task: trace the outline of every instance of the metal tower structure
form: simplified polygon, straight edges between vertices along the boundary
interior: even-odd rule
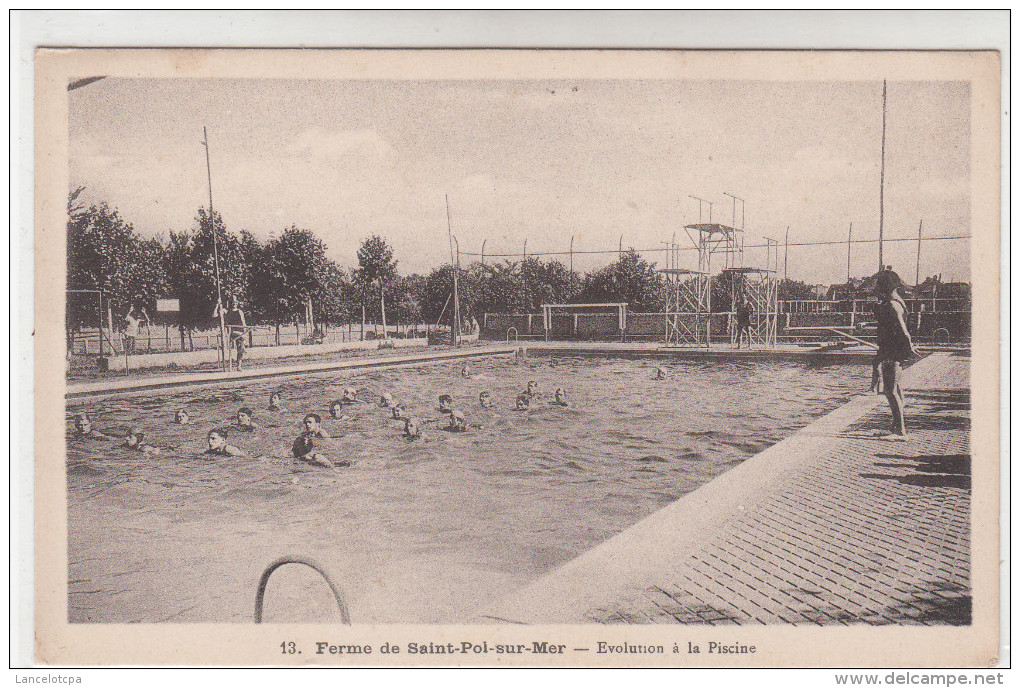
[[[752,312],[750,338],[752,344],[767,347],[775,347],[778,324],[778,282],[779,242],[767,236],[765,267],[745,266],[744,237],[744,199],[727,193],[733,200],[733,226],[712,222],[712,203],[702,198],[690,196],[699,203],[699,222],[683,226],[697,254],[697,267],[682,265],[681,254],[690,247],[680,248],[675,237],[668,245],[666,268],[661,270],[667,281],[665,313],[666,347],[711,347],[711,325],[713,269],[721,269],[719,275],[728,279],[730,288],[731,310],[740,298],[745,298]],[[733,342],[736,335],[734,317],[731,311],[728,330]],[[737,228],[737,200],[741,203],[740,228]],[[704,222],[703,212],[707,204],[708,222]]]
[[[670,243],[667,253],[667,267],[660,271],[667,278],[666,309],[666,347],[710,347],[711,284],[714,254],[720,254],[725,270],[742,261],[742,245],[738,236],[743,230],[716,223],[704,223],[700,222],[684,226],[687,235],[697,252],[697,268],[682,267],[681,256],[683,249],[674,241]]]

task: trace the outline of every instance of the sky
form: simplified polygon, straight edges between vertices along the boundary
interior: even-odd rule
[[[316,231],[340,265],[351,267],[361,240],[376,233],[393,245],[400,273],[426,272],[450,259],[445,197],[449,196],[450,224],[463,253],[516,254],[555,251],[587,251],[623,248],[651,249],[672,238],[689,245],[682,225],[708,219],[708,208],[688,196],[712,200],[712,221],[733,223],[733,202],[724,192],[742,197],[746,245],[762,244],[765,235],[793,244],[809,241],[845,241],[852,221],[854,239],[878,238],[882,124],[882,82],[665,81],[657,80],[416,81],[108,78],[69,92],[70,188],[85,186],[84,203],[108,202],[145,237],[193,228],[197,208],[209,204],[202,127],[209,130],[214,205],[231,231],[247,230],[264,240],[292,225]],[[887,96],[884,237],[915,239],[922,219],[924,237],[970,235],[970,94],[967,82],[889,82]],[[846,245],[790,248],[785,269],[790,278],[818,284],[845,281],[848,249]],[[921,277],[940,272],[945,280],[970,280],[967,241],[932,241],[921,246]],[[917,243],[885,243],[885,261],[913,283]],[[852,246],[851,275],[873,274],[878,264],[877,243]],[[578,253],[574,268],[589,271],[616,258]],[[765,267],[765,251],[748,249],[744,264]],[[662,253],[644,254],[664,267]]]

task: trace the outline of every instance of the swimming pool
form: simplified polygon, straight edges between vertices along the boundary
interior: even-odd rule
[[[68,439],[69,619],[73,622],[250,622],[255,586],[263,567],[284,553],[308,556],[323,562],[345,589],[354,622],[448,623],[465,619],[484,605],[530,582],[795,431],[867,387],[867,368],[788,362],[648,362],[634,358],[550,357],[523,360],[495,358],[469,362],[472,378],[461,378],[461,363],[424,364],[416,367],[321,374],[190,391],[175,391],[68,404],[68,417],[88,409],[96,427],[118,433],[138,424],[164,453],[156,457],[127,451],[112,443]],[[401,424],[373,404],[350,406],[346,422],[328,418],[328,404],[345,386],[357,387],[360,398],[373,401],[386,390],[417,416],[438,418],[437,396],[449,392],[474,426],[466,433],[448,433],[431,424],[419,440],[404,439]],[[266,603],[267,622],[333,621],[336,617],[327,587],[308,571],[286,566],[272,580]],[[304,412],[318,412],[353,466],[332,472],[293,462],[288,453]],[[256,433],[231,432],[230,441],[264,458],[199,457],[208,429],[229,424],[242,404],[255,409]],[[526,411],[514,411],[514,399],[534,379],[546,396]],[[270,390],[281,390],[286,411],[266,411]],[[550,406],[553,389],[565,387],[571,407]],[[187,408],[196,425],[173,425],[174,410]],[[491,391],[496,407],[484,410],[477,401],[481,390]],[[652,380],[656,365],[667,367],[667,379]]]

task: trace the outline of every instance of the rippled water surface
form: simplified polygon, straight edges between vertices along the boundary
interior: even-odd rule
[[[254,583],[263,567],[281,554],[299,554],[320,559],[346,587],[355,621],[424,622],[455,621],[572,558],[802,427],[867,385],[863,367],[813,366],[796,363],[674,363],[666,380],[652,381],[653,364],[633,359],[552,357],[518,361],[503,358],[470,361],[471,379],[462,379],[459,363],[355,373],[338,373],[100,401],[68,407],[68,428],[74,412],[88,409],[97,428],[116,434],[138,424],[163,452],[159,457],[132,453],[114,443],[68,439],[70,614],[73,621],[241,621],[250,619]],[[419,440],[402,438],[402,425],[373,404],[356,405],[346,421],[328,419],[328,404],[346,385],[358,388],[360,398],[373,400],[388,390],[416,416],[438,418],[437,396],[448,392],[473,425],[467,434],[451,434],[431,424]],[[305,411],[319,412],[334,438],[333,457],[353,459],[353,467],[331,471],[293,463],[288,452]],[[278,620],[328,620],[328,604],[312,580],[282,575],[266,603]],[[230,424],[240,405],[251,406],[261,429],[254,433],[232,432],[229,439],[259,459],[200,457],[207,429]],[[514,399],[532,378],[546,395],[525,412],[513,410]],[[280,389],[287,411],[266,411],[269,390]],[[550,406],[553,389],[565,387],[571,407]],[[197,424],[173,425],[174,410],[184,407]],[[490,390],[497,407],[483,410],[476,399],[480,391]]]

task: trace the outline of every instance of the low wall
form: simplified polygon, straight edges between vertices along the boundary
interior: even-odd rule
[[[580,313],[576,314],[554,314],[549,340],[611,341],[620,338],[616,313]],[[869,312],[799,312],[778,314],[777,336],[811,340],[825,335],[820,331],[810,332],[784,332],[786,327],[855,327],[875,320]],[[939,329],[943,328],[949,332],[949,341],[962,341],[970,338],[970,312],[949,312],[907,313],[907,324],[914,336],[926,341]],[[545,339],[544,320],[541,314],[490,314],[485,315],[485,324],[481,333],[483,339],[502,341],[506,339],[508,328],[517,328],[519,339]],[[651,341],[665,339],[666,323],[664,313],[628,313],[625,337]],[[713,341],[725,341],[729,339],[730,312],[711,313],[710,330]],[[939,339],[945,339],[945,332],[939,332]],[[693,316],[680,316],[689,318],[693,330]]]
[[[428,343],[427,338],[417,339],[394,339],[345,342],[334,342],[315,345],[295,345],[254,347],[246,349],[244,360],[262,360],[351,351],[425,347]],[[218,349],[205,349],[191,352],[178,352],[134,355],[126,357],[122,355],[107,357],[108,370],[117,371],[174,366],[186,367],[207,363],[215,363],[220,360]]]

